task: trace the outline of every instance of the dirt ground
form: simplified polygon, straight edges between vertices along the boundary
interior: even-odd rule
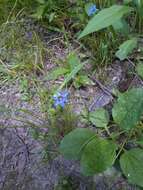
[[[85,177],[80,174],[79,164],[75,162],[66,160],[60,156],[56,158],[48,163],[44,163],[42,160],[43,143],[33,139],[29,133],[29,126],[16,119],[19,114],[17,108],[29,109],[41,118],[43,118],[43,115],[40,110],[39,100],[37,96],[35,95],[30,103],[22,100],[18,89],[18,85],[15,81],[15,84],[4,86],[0,88],[0,105],[5,107],[7,109],[9,114],[4,114],[0,112],[0,126],[1,124],[0,134],[0,190],[54,190],[59,181],[62,176],[70,177],[72,181],[77,186],[72,188],[74,190],[89,190],[93,189],[100,190],[135,190],[139,188],[127,184],[126,180],[122,177],[120,172],[113,169],[104,173],[104,174],[89,178]],[[105,89],[99,84],[95,83],[95,85],[86,87],[86,88],[78,90],[71,89],[70,102],[73,106],[73,108],[76,113],[80,113],[86,103],[90,111],[103,106],[110,106],[114,98],[108,93],[107,88],[110,91],[117,87],[123,91],[128,87],[136,85],[140,86],[142,83],[136,76],[129,78],[126,75],[126,68],[130,68],[130,63],[123,63],[117,61],[101,71],[105,73],[104,84]],[[55,57],[65,57],[70,50],[71,49],[64,49],[56,45],[49,44],[54,48]],[[23,115],[24,118],[37,124],[40,126],[45,122],[27,115]],[[47,70],[53,67],[51,60],[47,58]],[[48,38],[48,34],[45,33],[44,40]],[[96,73],[97,78],[100,77],[100,73]],[[45,83],[44,85],[50,85]]]

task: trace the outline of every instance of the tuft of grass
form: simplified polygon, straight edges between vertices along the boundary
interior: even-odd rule
[[[28,14],[29,13],[34,9],[36,5],[36,1],[34,0],[0,0],[0,24],[7,22],[10,18],[15,18],[19,11],[24,10],[26,10]]]
[[[39,74],[44,72],[44,66],[43,61],[46,50],[45,49],[37,34],[33,32],[29,33],[25,31],[24,30],[19,23],[15,22],[16,23],[9,23],[5,26],[0,28],[0,36],[1,40],[0,44],[1,56],[0,60],[1,64],[0,73],[3,77],[4,80],[4,76],[7,77],[9,76],[13,78],[17,78],[21,76],[31,75],[31,73],[34,74]]]

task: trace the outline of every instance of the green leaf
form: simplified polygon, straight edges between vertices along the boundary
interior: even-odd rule
[[[112,25],[115,31],[122,33],[126,35],[129,34],[129,26],[126,21],[126,20],[122,18],[120,19],[114,23],[112,24],[114,25]]]
[[[61,76],[67,74],[69,71],[70,70],[60,67],[58,68],[57,68],[52,71],[51,72],[48,76],[45,77],[46,80],[55,80]]]
[[[132,0],[124,0],[123,2],[124,4],[128,4],[132,2]]]
[[[88,143],[83,152],[81,159],[81,163],[82,173],[88,176],[91,175],[98,173],[100,173],[104,171],[113,165],[116,154],[116,150],[117,146],[111,141],[105,140],[97,137]]]
[[[49,19],[49,23],[51,23],[54,19],[56,14],[57,13],[53,12],[49,14],[48,19]]]
[[[120,19],[121,18],[122,18],[124,14],[128,13],[133,9],[128,6],[116,5],[114,5],[108,8],[106,8],[102,10],[96,15],[91,19],[81,34],[80,33],[79,39],[89,34],[100,30],[104,28],[106,28],[110,26]]]
[[[68,84],[68,82],[75,78],[76,74],[83,68],[84,64],[80,64],[76,66],[71,72],[72,73],[70,73],[65,77],[64,81],[59,88],[58,91],[62,89],[64,86]]]
[[[45,9],[45,5],[42,5],[38,6],[38,7],[35,13],[31,15],[32,17],[37,19],[41,19],[44,13]]]
[[[139,62],[136,67],[136,71],[139,76],[143,79],[143,63],[141,62]]]
[[[143,1],[141,0],[133,0],[133,2],[137,8],[137,10],[140,16],[143,17]]]
[[[65,136],[61,142],[60,147],[60,151],[66,158],[73,159],[79,159],[81,155],[81,153],[83,149],[90,140],[91,139],[94,137],[95,137],[95,132],[94,134],[91,130],[87,129],[78,128],[74,130]]]
[[[64,137],[60,145],[60,151],[66,158],[73,159],[81,159],[81,169],[84,175],[93,175],[93,174],[101,172],[112,166],[114,162],[116,156],[116,152],[117,146],[111,141],[107,140],[97,137],[95,133],[88,129],[83,128],[79,128],[74,130]]]
[[[128,130],[129,130],[135,127],[138,122],[139,122],[141,117],[143,113],[143,89],[141,88],[134,88],[122,94],[119,94],[118,100],[117,101],[114,105],[112,111],[113,118],[116,123],[122,128]]]
[[[120,161],[121,168],[124,174],[128,179],[129,182],[133,184],[139,185],[139,186],[143,187],[143,150],[139,148],[136,148],[132,149],[128,151],[127,151],[121,156]]]
[[[80,60],[77,55],[73,52],[69,54],[67,60],[67,61],[69,65],[71,70],[73,70],[76,66],[81,64],[80,61]]]
[[[100,108],[95,111],[91,112],[90,111],[89,118],[89,119],[93,125],[97,126],[95,127],[103,128],[107,127],[109,120],[109,115],[107,111],[103,108]]]
[[[45,0],[36,0],[38,3],[43,4],[45,3]]]
[[[92,85],[94,84],[92,80],[87,77],[89,76],[85,75],[80,75],[76,77],[74,81],[74,84],[75,88],[80,88],[81,86]]]
[[[143,136],[134,141],[135,143],[141,146],[143,146]]]
[[[120,45],[119,49],[116,53],[116,57],[118,57],[121,61],[127,58],[130,53],[132,53],[133,49],[137,47],[137,38],[133,38],[131,39],[126,41],[122,44]]]

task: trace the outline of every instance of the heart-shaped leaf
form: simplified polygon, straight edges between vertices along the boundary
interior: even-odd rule
[[[116,150],[117,146],[111,141],[110,141],[96,137],[91,141],[88,143],[83,152],[81,159],[81,163],[82,173],[88,176],[91,175],[98,173],[100,173],[104,171],[113,165],[114,160],[116,155]]]
[[[133,128],[136,126],[137,122],[139,122],[141,117],[143,113],[143,89],[141,88],[134,88],[122,94],[119,94],[119,96],[117,101],[118,102],[114,104],[112,111],[113,118],[114,120],[121,128],[126,129],[128,130]]]
[[[60,145],[60,152],[67,158],[72,159],[76,159],[81,160],[81,169],[83,174],[88,176],[89,175],[93,175],[93,174],[101,172],[112,166],[112,163],[113,165],[115,159],[117,146],[111,141],[107,140],[97,137],[95,133],[88,129],[84,129],[80,128],[81,129],[76,129],[65,136]]]
[[[77,128],[79,129],[76,129],[71,132],[65,136],[61,142],[60,147],[60,151],[66,158],[73,159],[79,159],[81,155],[81,152],[86,145],[89,141],[91,139],[95,136],[95,132],[94,134],[91,130],[87,129]]]
[[[143,150],[138,148],[133,148],[135,149],[132,149],[128,151],[127,151],[121,156],[120,161],[121,168],[124,174],[128,179],[129,182],[133,184],[139,185],[139,186],[143,187]]]
[[[97,127],[101,128],[105,128],[108,124],[109,120],[109,115],[107,111],[103,108],[100,108],[95,111],[91,112],[90,111],[89,117],[89,121],[90,119],[91,123]]]

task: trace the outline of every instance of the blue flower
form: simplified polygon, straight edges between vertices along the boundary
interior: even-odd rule
[[[91,16],[95,14],[97,10],[96,5],[94,4],[92,5],[88,8],[88,16]]]
[[[54,101],[53,105],[56,109],[59,105],[61,108],[64,108],[66,104],[68,101],[69,92],[67,90],[63,90],[65,91],[57,92],[57,93],[53,95],[53,99]]]

